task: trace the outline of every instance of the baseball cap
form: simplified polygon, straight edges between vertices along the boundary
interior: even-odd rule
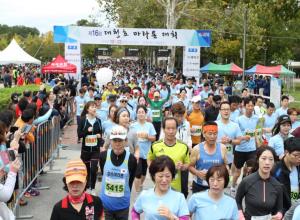
[[[124,96],[120,96],[119,100],[122,101],[120,100],[124,100],[128,101],[128,98],[127,97],[123,95]]]
[[[198,95],[197,96],[193,96],[191,100],[191,102],[196,103],[201,101],[201,97]]]
[[[278,124],[281,124],[279,125],[286,123],[287,122],[291,124],[291,120],[289,116],[287,115],[280,115],[282,116],[278,117]]]
[[[83,183],[86,182],[87,175],[87,171],[86,166],[83,162],[82,160],[78,159],[76,160],[72,160],[67,163],[66,168],[64,175],[64,176],[66,179],[66,183],[68,184],[72,182],[73,181],[78,181]]]
[[[120,139],[125,140],[127,136],[127,131],[124,127],[117,125],[118,126],[114,126],[111,131],[110,136],[110,140],[115,139]]]

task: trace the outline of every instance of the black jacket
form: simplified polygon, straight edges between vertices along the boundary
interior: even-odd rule
[[[283,196],[283,202],[284,214],[291,206],[291,186],[290,179],[289,174],[290,176],[290,171],[286,165],[283,157],[283,159],[276,164],[272,172],[274,177],[282,184]],[[299,166],[297,167],[298,173],[298,179],[300,179],[300,168]],[[299,188],[300,190],[300,186],[299,184]],[[298,199],[300,198],[296,198],[294,199]]]
[[[97,145],[95,149],[101,147],[102,147],[104,142],[102,137],[103,133],[102,124],[100,119],[96,117],[96,121],[93,125],[93,126],[90,124],[86,117],[83,117],[83,119],[82,117],[78,126],[78,136],[79,138],[83,138],[82,145],[82,149],[88,151],[92,150],[91,149],[90,147],[85,146],[85,139],[87,135],[91,135],[100,134],[102,138],[98,138]],[[94,131],[90,132],[88,130],[88,128],[92,126]]]

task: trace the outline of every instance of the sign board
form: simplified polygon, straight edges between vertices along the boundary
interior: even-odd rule
[[[125,45],[160,46],[190,46],[211,47],[211,30],[198,30],[176,29],[163,29],[141,28],[108,28],[94,27],[72,26],[54,26],[54,43],[70,43],[91,44]]]
[[[69,75],[72,77],[74,76],[75,79],[80,81],[81,79],[81,68],[82,64],[81,57],[81,47],[79,43],[66,43],[65,46],[65,60],[70,63],[76,65],[77,69],[77,72],[75,77],[74,74],[70,74],[66,74],[64,75],[68,78]]]
[[[200,47],[184,47],[183,56],[183,75],[187,76],[188,77],[199,77],[200,73]]]
[[[169,49],[159,49],[154,52],[156,52],[156,56],[159,57],[169,57],[171,53],[171,50]]]
[[[270,88],[270,101],[274,103],[275,107],[278,108],[280,107],[281,95],[282,82],[281,79],[275,78],[276,77],[271,77]]]
[[[139,57],[140,55],[140,50],[139,49],[131,48],[125,48],[125,56],[128,57]]]
[[[102,56],[111,56],[112,54],[112,49],[110,48],[95,48],[95,53],[94,51],[95,57]]]

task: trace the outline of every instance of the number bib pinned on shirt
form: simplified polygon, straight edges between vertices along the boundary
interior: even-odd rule
[[[272,219],[272,215],[270,213],[269,215],[259,216],[253,216],[252,215],[251,220],[271,220]]]
[[[152,117],[155,118],[159,118],[160,116],[160,110],[152,110]]]
[[[291,200],[293,204],[299,197],[299,190],[298,186],[291,186]]]
[[[112,179],[108,177],[106,177],[105,180],[105,193],[107,196],[116,197],[122,197],[124,196],[125,188],[125,179]]]
[[[87,146],[92,147],[97,146],[98,138],[97,140],[97,135],[88,135],[87,137],[86,135],[85,142],[85,146]]]
[[[228,153],[234,154],[233,153],[233,145],[231,144],[226,144],[227,152]]]
[[[191,135],[194,136],[201,136],[202,128],[201,126],[194,125],[191,127],[195,130],[193,131],[191,131]]]
[[[84,104],[79,104],[79,108],[81,112],[84,108]]]

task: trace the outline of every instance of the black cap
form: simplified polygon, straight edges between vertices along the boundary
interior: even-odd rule
[[[291,124],[291,120],[289,116],[287,115],[282,115],[278,117],[278,123],[279,125],[283,124],[287,122],[290,124]]]

